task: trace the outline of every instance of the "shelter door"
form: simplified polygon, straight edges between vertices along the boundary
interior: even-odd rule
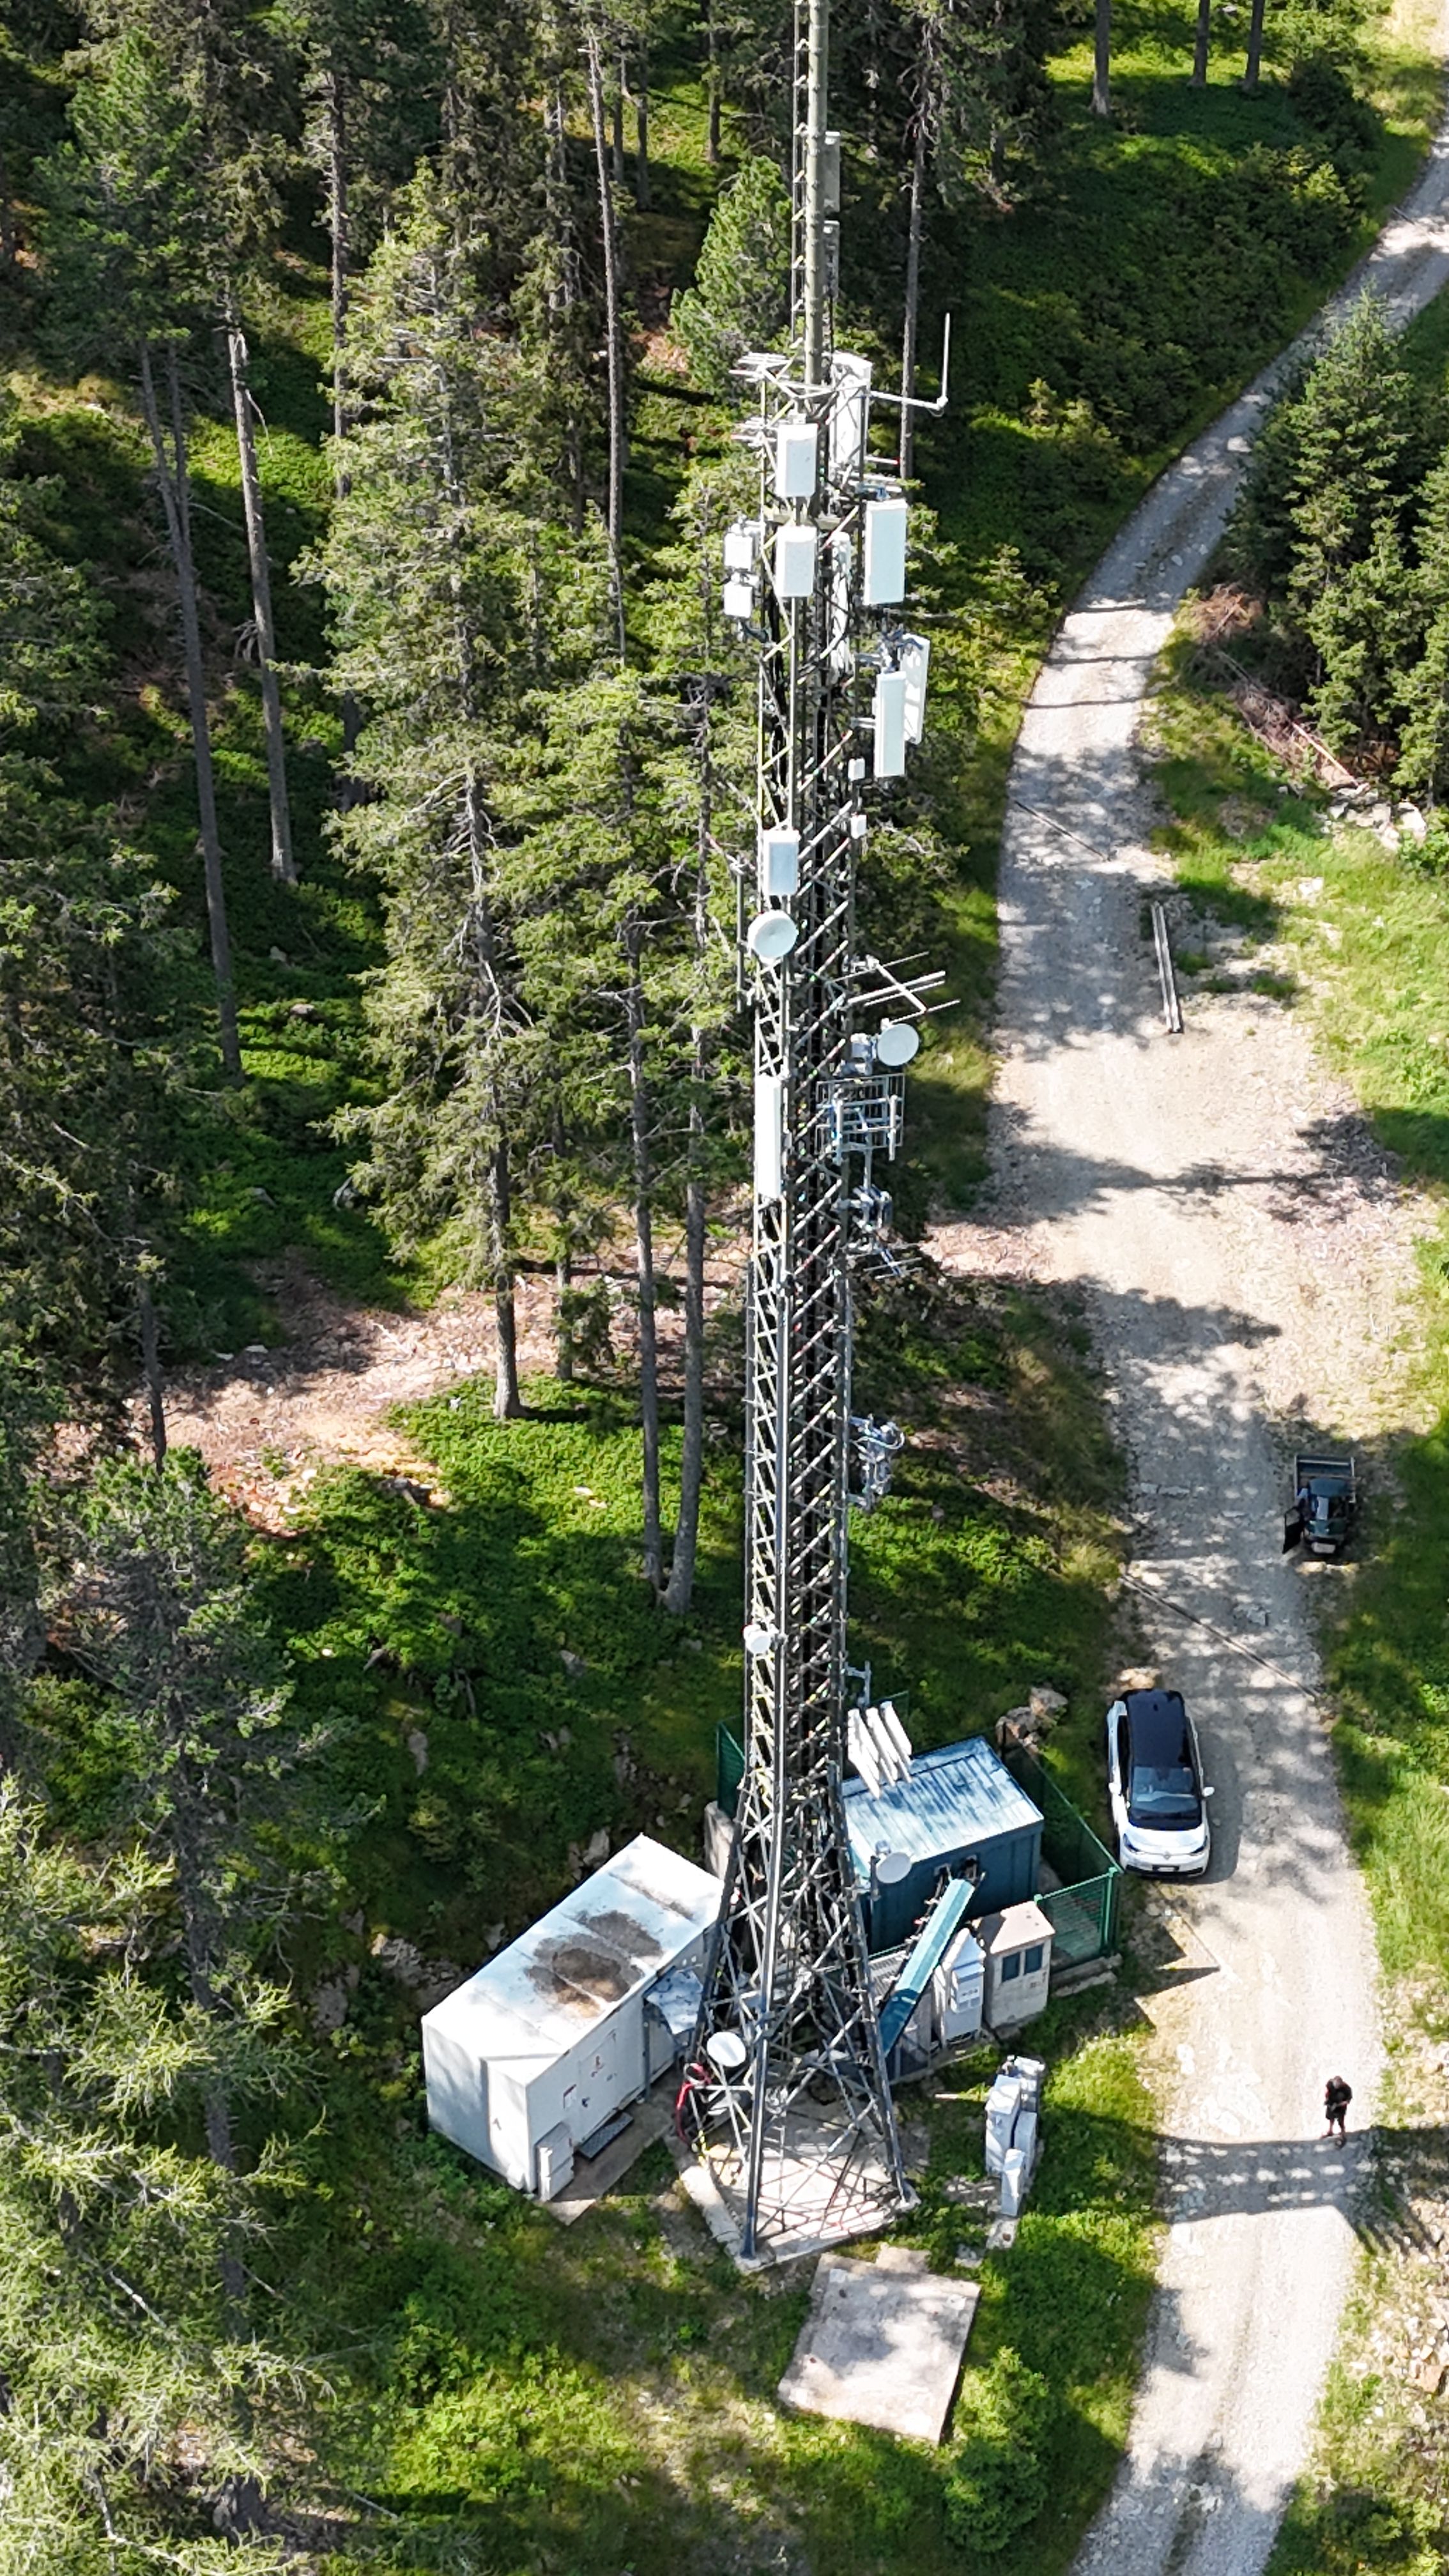
[[[618,2108],[623,2078],[623,2054],[620,2018],[617,2014],[601,2024],[589,2040],[575,2052],[579,2108],[574,2123],[576,2136],[588,2136]]]

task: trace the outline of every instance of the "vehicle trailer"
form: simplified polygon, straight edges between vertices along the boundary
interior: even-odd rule
[[[1294,1458],[1292,1500],[1284,1517],[1283,1552],[1288,1553],[1301,1543],[1313,1555],[1326,1558],[1338,1556],[1351,1538],[1357,1522],[1359,1507],[1355,1460],[1351,1455],[1336,1456],[1300,1453]]]

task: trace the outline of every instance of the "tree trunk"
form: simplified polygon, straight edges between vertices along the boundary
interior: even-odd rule
[[[697,1099],[690,1110],[690,1174],[686,1189],[683,1416],[679,1502],[669,1576],[662,1606],[672,1615],[683,1616],[690,1606],[696,1566],[703,1468],[704,1277],[706,1242],[706,1192],[700,1165],[705,1120]],[[702,1033],[696,1029],[694,1063],[696,1089],[701,1088],[705,1077]]]
[[[334,64],[327,78],[328,124],[327,192],[331,249],[330,280],[333,381],[334,490],[339,500],[346,497],[349,483],[340,445],[349,425],[345,364],[350,295],[350,208],[347,165],[347,102],[344,81]],[[344,808],[353,801],[353,783],[346,770],[360,731],[360,709],[351,691],[344,691],[341,702],[343,776],[340,796]]]
[[[229,1079],[241,1080],[242,1066],[214,784],[195,574],[190,538],[188,468],[175,343],[169,343],[167,359],[175,462],[168,458],[156,394],[149,343],[142,339],[139,352],[141,390],[177,582],[196,777],[210,943],[216,989],[222,1061]]]
[[[201,1863],[183,1814],[173,1807],[172,1828],[166,1837],[172,1858],[185,1949],[188,1985],[194,2006],[205,2019],[215,2023],[223,2018],[214,1983],[218,1945],[201,1890]],[[235,2176],[238,2166],[229,2095],[223,2085],[214,2081],[204,2092],[203,2111],[208,2153],[220,2171]],[[240,2326],[245,2290],[245,2273],[239,2258],[224,2242],[218,2269],[233,2331]]]
[[[328,74],[328,215],[331,244],[330,294],[333,361],[333,436],[340,443],[348,426],[345,377],[345,355],[350,295],[350,213],[346,157],[347,145],[346,94],[341,76],[334,66]],[[334,460],[334,472],[339,498],[346,492],[346,478],[339,454]]]
[[[1258,90],[1264,27],[1264,0],[1252,0],[1246,64],[1243,85],[1244,94],[1253,95]]]
[[[160,1361],[158,1320],[149,1282],[143,1274],[138,1283],[137,1300],[143,1372],[147,1394],[154,1465],[158,1471],[164,1466],[168,1446],[163,1383]]]
[[[589,85],[601,216],[605,276],[609,443],[607,526],[615,600],[618,648],[621,663],[626,654],[621,556],[625,438],[624,361],[616,211],[610,182],[604,122],[604,91],[601,53],[597,34],[590,28],[586,41]]]
[[[649,1121],[650,1104],[644,1057],[644,1002],[640,962],[641,931],[636,923],[629,932],[627,1006],[628,1059],[639,1319],[640,1389],[642,1448],[643,1570],[657,1597],[662,1587],[662,1546],[660,1500],[660,1444],[656,1296],[652,1222],[652,1172]]]
[[[262,498],[256,450],[253,401],[250,393],[247,344],[242,329],[232,326],[226,331],[238,444],[265,725],[270,813],[272,874],[285,883],[297,880],[292,845],[281,701],[276,666],[276,644]]]
[[[552,301],[565,317],[575,310],[581,298],[567,162],[567,118],[562,85],[556,78],[545,102],[545,119],[548,143],[545,165],[545,212],[550,232],[559,249],[558,285]],[[569,484],[571,520],[575,534],[582,533],[586,512],[586,494],[583,425],[576,404],[570,400],[564,428],[565,465]],[[567,380],[572,393],[575,380],[570,361]]]
[[[1206,86],[1210,39],[1210,27],[1212,0],[1198,0],[1194,61],[1190,85],[1200,88]]]
[[[14,266],[18,247],[13,201],[10,184],[8,163],[4,151],[0,148],[0,267],[8,269]]]
[[[610,128],[611,171],[614,184],[621,189],[625,182],[624,107],[627,85],[627,67],[621,47],[617,62],[617,76],[611,102]]]
[[[515,1286],[511,1232],[512,1214],[510,1149],[503,1105],[491,1070],[487,1092],[493,1140],[489,1157],[487,1226],[497,1339],[497,1355],[493,1412],[496,1419],[517,1418],[522,1411],[518,1379]],[[466,930],[474,962],[475,1017],[481,1044],[490,1043],[483,1033],[491,1023],[492,1042],[496,1044],[507,1017],[507,997],[499,960],[487,868],[487,836],[479,782],[470,771],[464,788],[472,902]],[[470,718],[474,710],[465,636],[463,643],[466,705]]]
[[[924,92],[917,109],[910,188],[902,369],[902,391],[906,405],[901,414],[899,468],[902,479],[910,479],[913,470],[914,416],[908,407],[916,387],[920,272],[927,147],[927,118]]]
[[[511,1169],[507,1137],[500,1132],[492,1157],[491,1223],[494,1272],[494,1303],[497,1351],[493,1412],[495,1420],[518,1418],[523,1412],[518,1377],[515,1274],[512,1266],[511,1229]],[[501,1115],[495,1104],[495,1120]]]
[[[1094,70],[1091,103],[1092,114],[1102,118],[1110,116],[1110,56],[1111,0],[1095,0]]]
[[[636,87],[634,96],[636,132],[635,203],[640,211],[648,210],[651,203],[650,176],[648,151],[649,87],[649,64],[647,50],[641,41],[636,62]]]
[[[716,11],[717,0],[707,0],[706,11],[707,55],[707,104],[708,110],[706,154],[708,164],[713,167],[720,159],[721,141],[722,77]]]
[[[572,1279],[572,1261],[566,1246],[558,1252],[555,1265],[556,1308],[555,1312],[556,1378],[561,1384],[572,1384],[575,1374],[575,1360],[573,1326],[568,1301]]]

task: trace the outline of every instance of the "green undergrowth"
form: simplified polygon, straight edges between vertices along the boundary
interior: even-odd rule
[[[487,1381],[469,1381],[406,1415],[411,1443],[433,1473],[427,1502],[404,1484],[345,1469],[294,1488],[296,1533],[272,1564],[278,1615],[296,1642],[301,1690],[321,1716],[345,1719],[339,1785],[373,1811],[353,1863],[361,1895],[388,1926],[441,1952],[469,1956],[490,1921],[518,1929],[569,1882],[570,1856],[597,1832],[649,1830],[692,1851],[715,1776],[715,1726],[737,1726],[741,1695],[739,1418],[727,1386],[715,1394],[696,1597],[683,1623],[659,1616],[638,1574],[638,1414],[623,1390],[535,1383],[525,1420],[496,1424]],[[888,1499],[852,1525],[853,1656],[872,1661],[877,1689],[909,1696],[912,1734],[925,1747],[983,1730],[1041,1680],[1064,1690],[1074,1707],[1057,1756],[1070,1795],[1100,1800],[1093,1753],[1097,1695],[1109,1649],[1107,1590],[1118,1564],[1120,1468],[1081,1357],[1082,1327],[1021,1299],[940,1282],[877,1302],[863,1320],[857,1393],[866,1407],[894,1413],[909,1435]],[[677,1468],[678,1430],[665,1432],[666,1518]],[[426,1736],[425,1770],[408,1743]]]
[[[1409,1337],[1406,1423],[1357,1448],[1368,1502],[1359,1562],[1315,1589],[1336,1716],[1335,1744],[1354,1845],[1366,1877],[1397,2030],[1380,2130],[1380,2243],[1370,2243],[1321,2420],[1318,2467],[1294,2499],[1272,2562],[1272,2576],[1432,2576],[1449,2551],[1443,2412],[1408,2383],[1405,2355],[1414,2336],[1398,2313],[1423,2290],[1406,2269],[1428,2244],[1397,2233],[1403,2197],[1449,2190],[1437,2110],[1395,2137],[1396,2101],[1426,2044],[1434,2058],[1449,2029],[1449,877],[1405,842],[1396,853],[1365,829],[1328,829],[1319,793],[1295,791],[1182,645],[1154,711],[1162,751],[1157,774],[1173,817],[1167,839],[1179,879],[1206,921],[1233,924],[1289,965],[1280,1000],[1357,1093],[1372,1128],[1426,1208],[1418,1292],[1400,1326]],[[1418,344],[1443,353],[1447,312],[1435,310]]]
[[[1009,2256],[984,2255],[985,2214],[952,2190],[980,2173],[988,2053],[902,2105],[921,2206],[900,2232],[946,2270],[965,2252],[980,2269],[982,2298],[953,2441],[942,2450],[779,2412],[774,2395],[805,2309],[809,2272],[743,2282],[669,2190],[670,2168],[657,2148],[612,2200],[567,2232],[424,2133],[415,2001],[376,1955],[383,1935],[410,1941],[444,1982],[564,1893],[589,1837],[646,1831],[695,1855],[719,1722],[737,1726],[741,1679],[737,1398],[719,1384],[696,1601],[678,1627],[654,1610],[638,1577],[638,1421],[620,1388],[533,1384],[526,1419],[495,1424],[485,1383],[466,1381],[404,1417],[420,1469],[407,1483],[346,1471],[295,1489],[295,1535],[269,1550],[265,1581],[293,1646],[302,1701],[335,1726],[334,1781],[370,1812],[351,1853],[343,1916],[298,1963],[304,1980],[351,1978],[347,2020],[329,2041],[317,2191],[299,2204],[289,2256],[298,2327],[349,2356],[345,2388],[319,2436],[330,2473],[400,2522],[370,2521],[369,2547],[399,2572],[440,2564],[589,2576],[847,2566],[865,2576],[912,2558],[930,2572],[1063,2567],[1121,2452],[1153,2263],[1154,2144],[1130,2004],[1096,1992],[1057,2006],[1032,2032],[1051,2062],[1046,2157],[1030,2211]],[[869,1304],[860,1341],[861,1400],[893,1411],[910,1432],[890,1498],[852,1526],[854,1653],[875,1659],[878,1686],[909,1693],[911,1733],[925,1746],[984,1729],[1036,1681],[1052,1680],[1070,1700],[1052,1755],[1068,1787],[1090,1805],[1120,1532],[1121,1463],[1105,1437],[1079,1318],[1016,1297],[927,1279]],[[1046,2502],[1004,2551],[985,2556],[947,2536],[954,2467],[1003,2476],[997,2396],[1015,2385],[1011,2355],[1044,2386],[1035,2433]]]
[[[363,2356],[335,2418],[348,2485],[369,2498],[369,2562],[402,2573],[444,2564],[509,2575],[525,2567],[571,2576],[752,2576],[837,2566],[881,2576],[909,2561],[926,2576],[1055,2576],[1109,2479],[1122,2446],[1153,2265],[1154,2138],[1132,2039],[1089,1997],[1033,2026],[1050,2063],[1041,2173],[1014,2249],[985,2256],[983,2217],[947,2197],[952,2185],[982,2176],[983,2097],[996,2058],[979,2054],[931,2095],[902,2097],[907,2149],[922,2195],[919,2220],[901,2233],[928,2241],[937,2270],[969,2257],[982,2294],[951,2438],[942,2448],[780,2410],[775,2394],[807,2307],[811,2265],[744,2281],[676,2193],[665,2149],[655,2146],[609,2200],[568,2231],[418,2129],[416,2097],[391,2077],[391,2041],[362,1991],[359,2053],[339,2069],[326,2215],[294,2250],[299,2301],[317,2299],[333,2345],[343,2335]],[[1021,2464],[992,2439],[991,2400],[1013,2355],[1045,2385],[1033,2459],[1045,2507],[990,2555],[948,2537],[948,2496],[974,2430],[987,2473],[1017,2489]],[[347,2126],[347,2104],[390,2079],[398,2096],[395,2140],[383,2147]],[[323,2562],[331,2576],[356,2560],[346,2548]]]

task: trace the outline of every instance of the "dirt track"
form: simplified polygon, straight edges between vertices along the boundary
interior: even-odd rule
[[[1282,360],[1164,477],[1118,539],[1062,628],[1027,709],[1013,768],[1000,883],[1003,953],[992,1200],[980,1224],[944,1230],[937,1247],[950,1262],[1074,1284],[1086,1297],[1132,1469],[1137,1519],[1133,1571],[1152,1654],[1196,1709],[1216,1794],[1210,1879],[1157,1901],[1166,1975],[1145,2002],[1170,2081],[1165,2152],[1170,2222],[1127,2460],[1078,2561],[1078,2576],[1258,2576],[1305,2452],[1353,2256],[1350,2210],[1359,2158],[1318,2144],[1324,2080],[1341,2069],[1366,2109],[1378,2069],[1372,1942],[1361,1886],[1350,1863],[1319,1709],[1308,1586],[1316,1578],[1278,1554],[1283,1469],[1296,1432],[1360,1437],[1392,1418],[1397,1397],[1387,1350],[1413,1219],[1344,1094],[1307,1060],[1301,1022],[1246,991],[1190,1003],[1184,1036],[1163,1034],[1152,945],[1140,933],[1144,886],[1161,884],[1134,738],[1151,673],[1178,604],[1214,548]],[[1449,125],[1418,188],[1347,292],[1369,283],[1404,320],[1449,280]],[[1209,1620],[1265,1661],[1251,1661],[1165,1603]]]

